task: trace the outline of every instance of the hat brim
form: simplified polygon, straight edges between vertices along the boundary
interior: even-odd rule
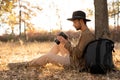
[[[69,18],[66,20],[73,21],[76,19],[82,19],[84,18]],[[92,21],[89,19],[83,19],[87,21]]]

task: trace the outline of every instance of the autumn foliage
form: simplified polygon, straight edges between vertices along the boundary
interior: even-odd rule
[[[20,39],[24,41],[32,42],[35,41],[43,41],[41,42],[46,41],[54,41],[55,38],[58,33],[62,31],[59,30],[55,30],[51,32],[48,32],[43,30],[43,31],[38,32],[34,31],[35,32],[28,32],[27,34],[23,34],[22,32],[21,36],[17,35],[7,34],[3,34],[5,35],[0,36],[0,40],[4,42],[11,41],[18,41]],[[120,42],[120,34],[119,36],[120,32],[120,27],[119,27],[116,29],[117,28],[109,30],[112,32],[110,32],[112,37],[112,40],[116,42]],[[70,30],[68,31],[63,31],[63,32],[67,34],[70,40],[74,40],[79,38],[79,36],[80,32],[78,31],[74,31]]]

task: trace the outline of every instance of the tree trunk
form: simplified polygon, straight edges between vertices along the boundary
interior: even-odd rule
[[[110,35],[108,23],[108,13],[107,4],[107,0],[94,0],[95,12],[95,31],[96,39],[101,38],[110,38]]]

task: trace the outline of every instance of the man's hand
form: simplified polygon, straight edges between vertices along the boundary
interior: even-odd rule
[[[59,43],[66,44],[67,42],[67,40],[61,36],[57,36],[57,39],[61,42]]]

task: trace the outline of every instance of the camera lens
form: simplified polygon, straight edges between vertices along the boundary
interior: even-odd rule
[[[59,46],[60,42],[58,39],[57,39],[55,39],[56,44],[58,44]]]

